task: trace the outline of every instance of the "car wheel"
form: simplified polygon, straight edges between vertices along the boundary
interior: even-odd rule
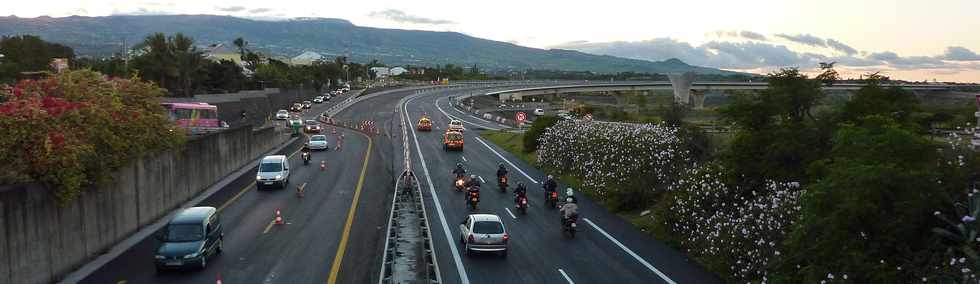
[[[467,255],[471,255],[472,253],[472,252],[469,245],[468,244],[464,246],[465,254]]]

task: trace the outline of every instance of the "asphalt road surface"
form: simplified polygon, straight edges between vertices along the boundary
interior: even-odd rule
[[[547,175],[479,137],[479,131],[504,128],[498,124],[467,115],[450,107],[447,97],[457,91],[444,91],[424,94],[407,99],[405,109],[410,121],[415,122],[423,114],[428,114],[436,127],[432,132],[418,132],[413,129],[410,134],[414,167],[421,180],[429,215],[438,263],[444,283],[721,283],[720,279],[710,274],[684,255],[651,238],[579,193],[580,218],[579,234],[573,239],[566,238],[561,232],[558,210],[544,206],[544,195],[541,183]],[[505,258],[492,254],[465,255],[459,240],[459,223],[471,212],[464,202],[463,195],[453,188],[451,172],[457,163],[463,163],[469,174],[476,174],[485,180],[477,212],[495,214],[501,217],[511,237],[509,244],[510,251]],[[526,183],[531,205],[526,216],[515,212],[512,192],[502,193],[498,190],[495,173],[498,163],[504,163],[509,170],[511,188],[519,182]],[[451,117],[463,119],[466,129],[464,150],[460,152],[444,152],[442,145],[441,136]]]

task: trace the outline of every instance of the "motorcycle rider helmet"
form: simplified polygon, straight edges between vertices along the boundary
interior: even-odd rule
[[[498,163],[498,167],[500,168],[504,168],[504,164],[502,163]]]
[[[552,180],[553,179],[553,175],[548,175],[547,178],[548,180]]]
[[[526,186],[522,183],[524,182],[519,182],[517,185],[518,188],[522,188]]]
[[[566,195],[569,197],[573,196],[573,192],[572,188],[567,188],[566,191]]]
[[[462,166],[462,164],[461,163],[457,163],[456,166],[457,168],[461,168]]]

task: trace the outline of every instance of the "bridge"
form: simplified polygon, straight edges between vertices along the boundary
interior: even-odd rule
[[[568,93],[627,91],[636,91],[646,94],[650,91],[661,90],[674,90],[675,101],[692,105],[703,108],[705,93],[711,91],[742,90],[763,90],[769,87],[767,82],[694,82],[693,74],[686,73],[668,75],[670,81],[648,81],[605,83],[591,83],[587,82],[511,89],[485,93],[496,97],[502,102],[513,100],[522,100],[524,96],[554,95]],[[893,86],[915,91],[947,91],[963,87],[962,85],[935,84],[887,84],[883,86],[889,87]],[[850,91],[857,90],[864,86],[863,84],[849,83],[842,83],[824,87],[825,91]]]

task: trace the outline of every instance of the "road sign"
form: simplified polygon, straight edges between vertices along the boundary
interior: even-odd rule
[[[519,122],[524,122],[526,119],[526,113],[524,112],[517,112],[516,115],[516,120]]]
[[[593,114],[589,113],[585,115],[584,118],[586,120],[592,120],[592,115]]]

